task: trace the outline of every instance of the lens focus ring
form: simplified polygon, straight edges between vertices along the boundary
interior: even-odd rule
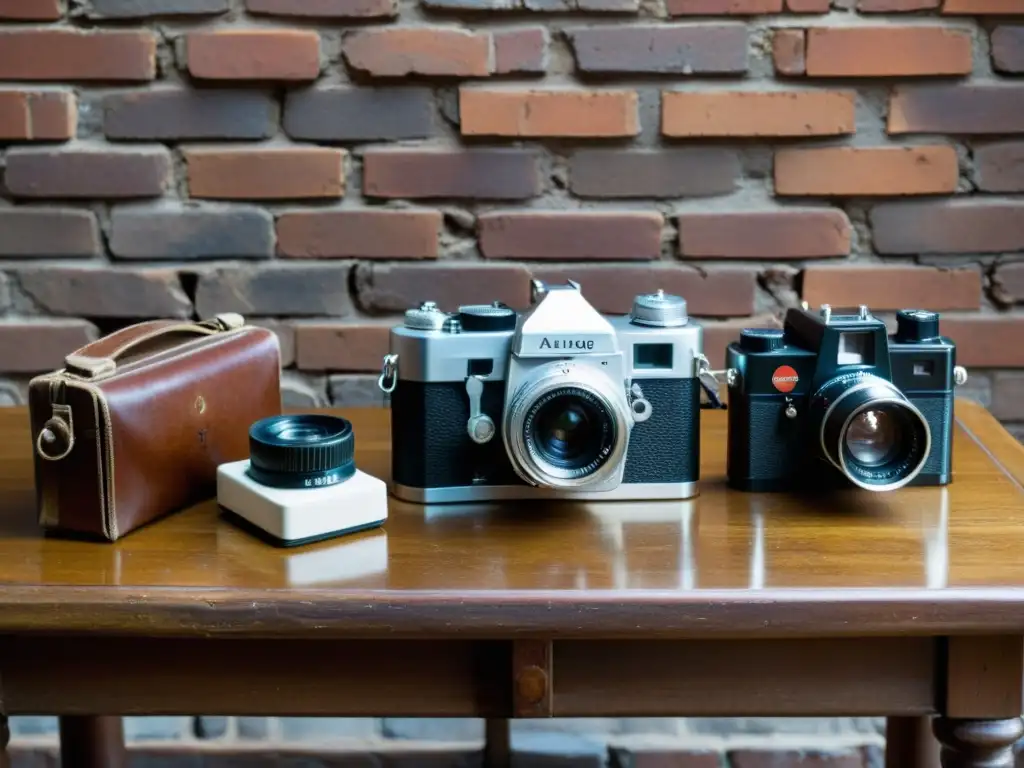
[[[249,473],[256,481],[266,485],[285,488],[313,488],[334,485],[354,475],[354,433],[351,423],[343,418],[318,414],[268,417],[253,424],[249,432],[250,462]]]

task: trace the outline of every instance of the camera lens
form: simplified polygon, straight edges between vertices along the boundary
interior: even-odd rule
[[[597,460],[604,444],[601,438],[602,425],[608,425],[608,421],[593,403],[573,393],[562,393],[553,396],[538,406],[536,413],[532,420],[533,430],[531,441],[544,460],[553,465],[567,470],[582,470]]]
[[[821,446],[826,458],[854,484],[864,489],[876,491],[892,490],[905,486],[922,470],[930,451],[930,430],[926,420],[918,409],[890,382],[870,374],[860,374],[839,376],[825,384],[814,399],[821,418]]]
[[[351,423],[343,418],[319,414],[274,416],[258,421],[251,426],[249,435],[250,453],[249,475],[258,483],[278,488],[309,489],[337,485],[350,477],[355,473],[354,452],[354,433]]]

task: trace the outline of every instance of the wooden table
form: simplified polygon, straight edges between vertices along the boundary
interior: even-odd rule
[[[961,401],[957,406],[953,485],[946,489],[907,489],[888,495],[847,492],[827,500],[729,492],[724,487],[725,413],[705,412],[702,440],[702,496],[690,502],[426,507],[393,502],[386,529],[292,551],[273,549],[221,519],[212,501],[171,517],[112,545],[43,539],[35,526],[27,415],[20,408],[0,413],[0,714],[60,714],[67,766],[113,764],[120,734],[115,716],[141,714],[475,716],[489,719],[487,758],[495,766],[507,756],[507,718],[561,716],[889,716],[889,764],[902,768],[935,765],[929,722],[944,746],[943,766],[1011,766],[1010,745],[1020,736],[1024,665],[1024,451],[983,408]],[[386,476],[388,461],[387,414],[383,409],[344,412],[355,423],[359,466]]]

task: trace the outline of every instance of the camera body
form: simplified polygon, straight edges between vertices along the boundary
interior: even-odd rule
[[[449,315],[428,302],[407,312],[405,325],[394,328],[380,386],[391,394],[392,492],[399,498],[426,504],[538,498],[609,499],[676,499],[696,496],[699,464],[700,372],[703,331],[699,325],[688,318],[684,299],[659,293],[636,297],[630,317],[603,317],[584,299],[577,283],[549,287],[534,281],[532,306],[521,314],[502,304],[466,306]]]
[[[775,491],[858,487],[882,492],[909,485],[939,486],[950,483],[954,386],[966,382],[966,372],[955,364],[956,346],[939,332],[939,316],[932,312],[905,309],[897,313],[897,332],[890,338],[886,325],[862,306],[856,313],[834,314],[827,304],[816,312],[806,308],[788,310],[783,329],[747,329],[726,349],[729,392],[727,473],[730,486],[744,491]]]

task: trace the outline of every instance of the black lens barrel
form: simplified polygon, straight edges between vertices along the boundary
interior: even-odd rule
[[[355,471],[354,451],[355,443],[352,423],[340,417],[318,414],[270,416],[253,424],[249,432],[250,462],[249,473],[252,478],[263,485],[281,488],[316,488],[335,485],[351,477]]]

